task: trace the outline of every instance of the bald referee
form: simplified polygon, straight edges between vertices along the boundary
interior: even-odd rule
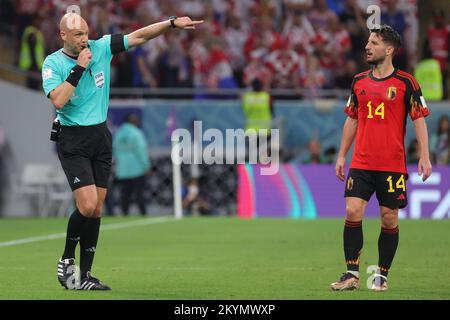
[[[57,141],[58,155],[62,166],[74,195],[76,203],[76,209],[69,218],[64,252],[57,265],[57,273],[60,284],[67,289],[92,290],[111,290],[108,286],[92,276],[91,271],[99,233],[102,208],[107,191],[107,182],[110,172],[112,156],[112,143],[111,134],[106,125],[110,85],[110,63],[113,55],[143,44],[149,40],[158,36],[170,28],[191,29],[204,21],[193,21],[188,17],[171,17],[167,20],[146,26],[127,35],[118,34],[107,35],[97,40],[88,40],[88,24],[79,14],[68,13],[60,20],[60,35],[64,44],[63,48],[47,56],[42,67],[43,88],[46,95],[55,107],[61,129],[51,138]],[[80,241],[80,279],[75,281],[75,248]]]

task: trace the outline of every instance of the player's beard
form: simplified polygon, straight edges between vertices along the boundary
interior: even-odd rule
[[[380,57],[376,59],[368,60],[366,58],[366,62],[371,65],[374,65],[375,66],[383,63],[385,59],[385,57]]]

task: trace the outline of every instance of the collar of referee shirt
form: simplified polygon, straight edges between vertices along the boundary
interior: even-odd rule
[[[65,50],[61,50],[62,53],[69,58],[76,61],[78,58],[78,56],[74,56],[70,55],[65,52],[63,51]],[[88,67],[86,70],[88,70],[90,75],[92,76],[92,73],[91,68]]]
[[[78,56],[74,56],[67,54],[69,53],[64,52],[64,50],[61,51],[61,52],[68,57],[72,59],[77,60],[78,58]]]

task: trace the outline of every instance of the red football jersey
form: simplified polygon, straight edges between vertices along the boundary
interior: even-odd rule
[[[356,75],[353,80],[350,97],[345,110],[349,117],[358,120],[355,146],[350,168],[355,168],[369,170],[406,173],[406,165],[404,143],[407,115],[409,115],[413,121],[419,118],[428,116],[429,112],[419,86],[417,82],[413,76],[396,68],[390,76],[380,79],[375,78],[370,70]]]

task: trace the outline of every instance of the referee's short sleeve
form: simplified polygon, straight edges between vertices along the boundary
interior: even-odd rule
[[[128,37],[126,34],[125,36],[121,34],[113,34],[115,35],[111,35],[111,39],[110,48],[111,54],[114,55],[118,53],[123,52],[128,50]]]
[[[64,82],[64,81],[59,73],[59,69],[56,64],[54,60],[50,56],[45,59],[42,68],[42,83],[44,92],[47,97],[49,97],[50,92],[57,88],[58,86]]]

